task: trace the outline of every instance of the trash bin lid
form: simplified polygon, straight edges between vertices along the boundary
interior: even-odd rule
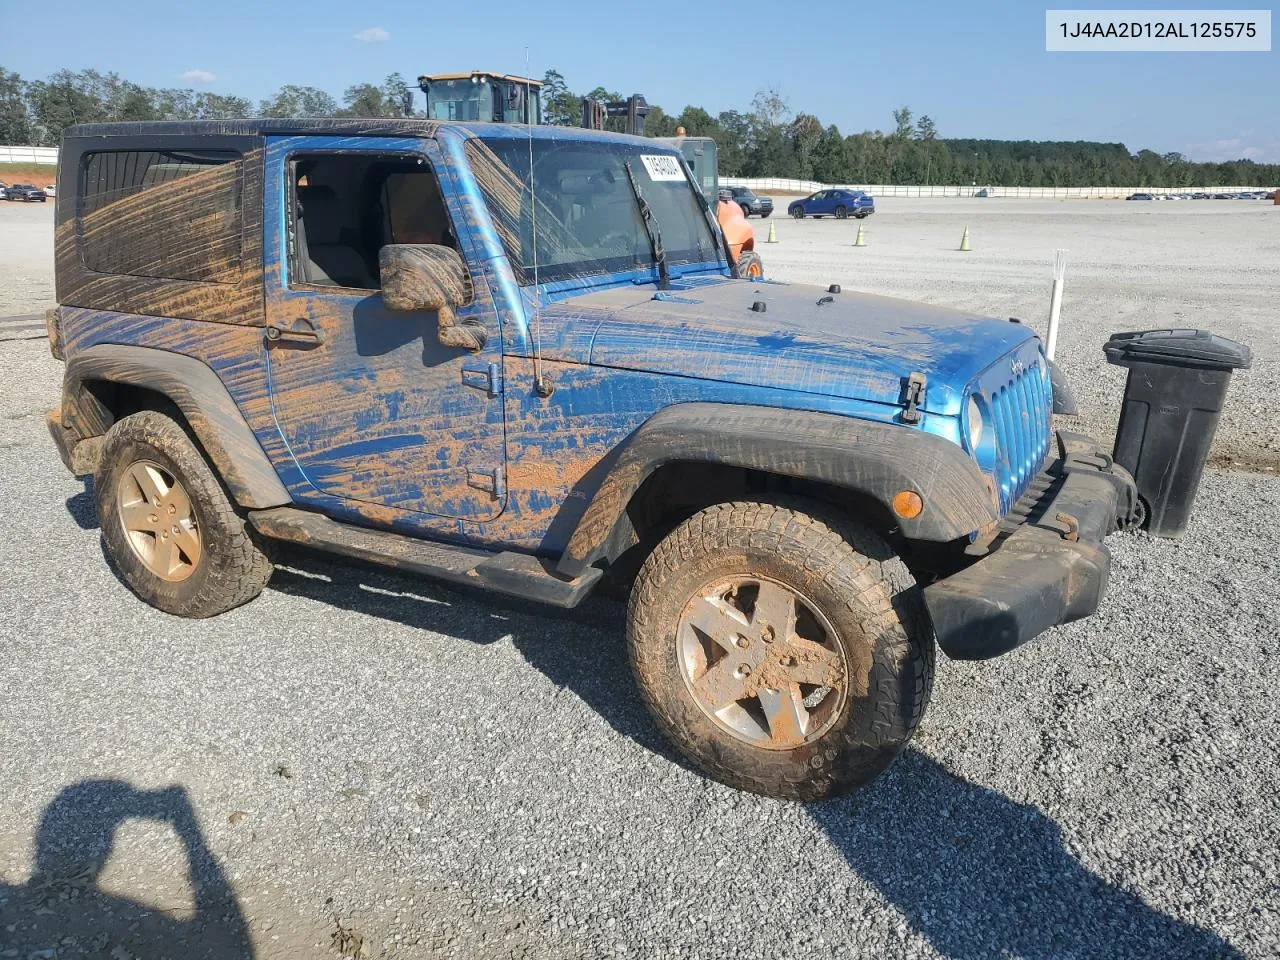
[[[1109,363],[1123,365],[1134,363],[1155,363],[1176,366],[1217,369],[1233,369],[1248,368],[1251,364],[1251,352],[1248,346],[1214,334],[1207,330],[1191,329],[1158,329],[1113,334],[1103,349]]]

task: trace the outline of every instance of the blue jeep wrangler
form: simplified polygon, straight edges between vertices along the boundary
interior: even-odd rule
[[[917,728],[930,695],[935,640],[950,657],[989,658],[1096,609],[1109,575],[1104,537],[1134,520],[1134,484],[1089,438],[1053,432],[1054,379],[1035,334],[1019,323],[842,290],[734,279],[715,217],[675,150],[650,140],[554,127],[346,119],[92,125],[69,129],[61,151],[56,238],[57,302],[48,319],[52,353],[66,362],[63,396],[48,425],[68,469],[93,478],[104,544],[123,581],[144,601],[177,616],[210,617],[255,598],[272,576],[269,543],[283,540],[559,607],[573,607],[606,577],[631,589],[626,624],[634,674],[658,725],[700,768],[728,784],[776,796],[812,799],[867,782],[885,768]]]

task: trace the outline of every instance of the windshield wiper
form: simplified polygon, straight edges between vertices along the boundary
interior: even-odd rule
[[[630,162],[625,162],[624,166],[647,234],[649,238],[654,258],[659,271],[659,290],[671,290],[669,274],[660,231],[655,224],[650,206],[642,194]]]

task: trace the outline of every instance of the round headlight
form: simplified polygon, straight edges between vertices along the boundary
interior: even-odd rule
[[[981,443],[984,430],[984,424],[981,409],[975,398],[971,395],[967,404],[966,418],[967,422],[967,438],[970,451],[976,453]]]

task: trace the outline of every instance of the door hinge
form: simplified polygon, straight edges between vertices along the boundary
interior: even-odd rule
[[[468,486],[491,494],[494,499],[501,500],[505,495],[505,472],[501,467],[493,470],[484,472],[469,471],[467,480]]]
[[[503,379],[500,365],[496,362],[490,362],[483,368],[462,368],[462,383],[467,386],[485,391],[491,397],[498,397],[503,391]]]
[[[904,402],[905,406],[901,416],[902,421],[909,424],[919,423],[922,418],[919,408],[923,402],[927,384],[927,378],[919,372],[913,372],[908,376],[904,391]]]

